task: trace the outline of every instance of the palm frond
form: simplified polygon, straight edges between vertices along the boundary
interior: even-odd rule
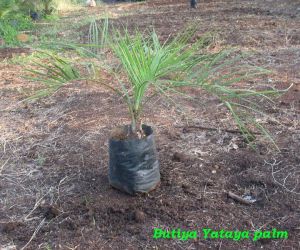
[[[35,94],[28,98],[29,100],[36,99],[47,96],[52,94],[62,87],[66,84],[74,80],[77,80],[81,78],[79,71],[73,66],[71,62],[64,58],[56,54],[44,51],[40,51],[36,56],[36,60],[33,62],[32,66],[39,69],[27,69],[27,71],[35,77],[26,77],[30,80],[38,82],[43,84],[46,86],[42,90],[38,90]],[[45,56],[49,57],[45,63]]]

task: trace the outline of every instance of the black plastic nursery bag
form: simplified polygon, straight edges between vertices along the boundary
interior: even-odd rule
[[[132,194],[139,192],[147,193],[155,188],[160,183],[160,175],[158,158],[154,138],[152,127],[144,125],[142,127],[147,137],[140,139],[128,139],[124,140],[110,139],[109,144],[109,181],[112,186],[127,193]]]

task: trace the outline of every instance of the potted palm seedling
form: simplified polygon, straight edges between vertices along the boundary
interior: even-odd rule
[[[145,105],[152,96],[159,95],[166,96],[166,93],[183,94],[185,88],[201,88],[218,97],[231,113],[247,142],[251,143],[254,137],[251,129],[255,127],[272,140],[268,133],[250,114],[254,112],[260,112],[258,107],[253,98],[258,96],[269,100],[268,95],[276,93],[274,90],[258,91],[251,89],[236,88],[234,84],[244,79],[263,73],[262,69],[252,66],[242,67],[239,63],[241,58],[237,56],[233,57],[230,51],[222,51],[213,54],[205,52],[204,48],[208,42],[208,38],[199,38],[196,42],[190,43],[191,38],[195,35],[195,29],[190,28],[174,38],[163,43],[159,39],[155,31],[144,35],[138,31],[131,36],[126,30],[118,31],[114,30],[109,42],[111,50],[120,63],[121,69],[118,73],[111,71],[118,80],[118,86],[108,85],[96,79],[90,79],[104,85],[122,97],[128,108],[130,124],[115,130],[109,141],[109,179],[111,186],[131,194],[139,192],[149,192],[159,184],[160,180],[159,162],[156,151],[153,130],[148,124],[142,124],[141,118]],[[66,83],[76,79],[89,79],[88,76],[80,76],[75,67],[56,55],[51,55],[52,63],[46,65],[38,64],[52,73],[50,78],[44,71],[32,70],[31,72],[41,77],[47,84],[47,89],[40,92],[40,96],[57,90]],[[119,80],[119,75],[126,76],[126,82]],[[174,74],[180,74],[180,77],[174,77]]]

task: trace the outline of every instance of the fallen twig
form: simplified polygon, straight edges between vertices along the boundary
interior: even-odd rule
[[[206,130],[211,131],[217,131],[231,133],[237,134],[241,134],[243,133],[239,130],[226,129],[222,129],[216,128],[201,126],[187,126],[181,127],[183,126],[178,126],[178,128],[183,128],[183,132],[186,133],[194,129]],[[253,134],[257,135],[261,135],[261,133],[257,132],[250,132]]]
[[[23,250],[28,247],[31,242],[35,237],[43,225],[44,225],[46,218],[44,218],[37,227],[34,232],[30,239],[25,245],[25,246],[20,249]]]
[[[253,204],[255,201],[252,201],[244,198],[233,193],[229,191],[227,194],[228,194],[228,197],[232,198],[232,199],[244,204],[249,205]]]

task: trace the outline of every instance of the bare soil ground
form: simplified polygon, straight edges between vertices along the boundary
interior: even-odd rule
[[[129,27],[142,29],[153,26],[157,29],[162,39],[183,28],[189,22],[198,22],[199,35],[212,30],[216,32],[215,47],[233,46],[245,51],[251,51],[253,55],[250,60],[273,71],[272,75],[261,82],[244,82],[250,84],[285,88],[293,84],[292,88],[271,107],[264,108],[273,118],[264,120],[265,126],[272,132],[281,152],[270,150],[267,143],[259,143],[257,152],[246,147],[231,118],[215,98],[199,92],[199,100],[201,104],[185,101],[185,114],[159,99],[153,108],[149,106],[144,116],[144,122],[154,127],[161,166],[162,181],[160,187],[147,195],[129,196],[110,187],[107,178],[109,132],[117,125],[127,124],[126,107],[108,91],[98,86],[90,86],[80,82],[67,86],[49,98],[28,104],[20,102],[24,97],[24,88],[32,88],[33,84],[22,78],[25,66],[14,64],[3,57],[11,57],[17,50],[0,50],[0,129],[0,249],[56,249],[300,249],[300,93],[300,3],[296,0],[201,1],[196,10],[190,10],[186,1],[149,1],[145,3],[125,3],[88,10],[94,14],[106,9],[117,22],[128,23]],[[289,231],[289,238],[282,240],[265,239],[254,242],[250,240],[234,241],[221,239],[205,240],[201,237],[194,241],[152,240],[153,227],[198,230],[205,228],[235,230],[268,230],[275,228]],[[251,205],[242,204],[227,197],[229,191],[241,196],[249,195],[258,201]],[[103,81],[112,82],[109,76],[103,76]],[[82,33],[82,40],[86,34],[86,27]]]

